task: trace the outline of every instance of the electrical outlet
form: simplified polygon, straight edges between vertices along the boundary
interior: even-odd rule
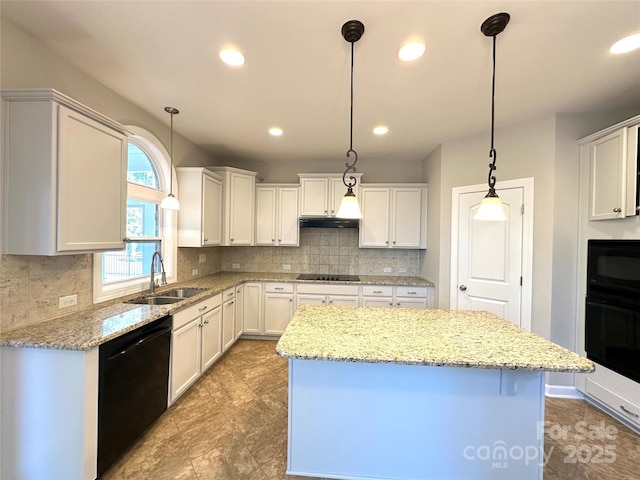
[[[389,267],[385,267],[383,270],[384,273],[391,273],[392,269]]]
[[[205,263],[206,261],[206,254],[199,254],[199,263]]]
[[[194,276],[198,275],[199,271],[198,269],[192,269],[192,276]]]
[[[407,271],[407,269],[402,267],[403,268],[399,268],[399,273],[406,273]]]
[[[240,264],[238,263],[233,263],[232,266],[233,269],[238,269],[240,268]]]
[[[289,264],[283,264],[282,266],[283,270],[291,270],[291,265]]]
[[[59,298],[59,309],[66,308],[77,305],[77,294],[73,294],[73,295],[64,296]]]

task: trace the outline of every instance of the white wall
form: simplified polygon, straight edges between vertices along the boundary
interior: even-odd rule
[[[442,154],[442,147],[438,146],[433,152],[431,152],[423,162],[422,181],[429,184],[428,192],[427,213],[428,224],[427,229],[427,251],[421,251],[420,259],[421,267],[420,276],[435,282],[435,306],[440,307],[439,301],[440,281],[439,283],[441,265],[440,264],[440,233],[442,229],[441,221],[449,216],[446,214],[442,214],[441,207]]]

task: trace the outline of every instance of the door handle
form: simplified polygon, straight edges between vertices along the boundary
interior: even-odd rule
[[[616,208],[615,209],[614,207],[613,212],[617,213],[621,213],[622,209],[619,207]]]
[[[460,291],[466,291],[467,289],[466,285],[460,285],[459,288]]]

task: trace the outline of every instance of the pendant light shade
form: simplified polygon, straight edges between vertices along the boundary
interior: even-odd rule
[[[358,202],[353,190],[357,182],[356,178],[352,175],[349,176],[349,182],[347,182],[347,176],[349,172],[356,172],[355,168],[358,158],[357,152],[353,148],[353,91],[354,53],[354,44],[363,36],[365,26],[359,20],[350,20],[343,25],[341,31],[342,35],[347,42],[351,43],[351,81],[350,104],[350,142],[349,149],[346,154],[348,159],[353,155],[354,157],[353,164],[345,163],[346,168],[343,174],[343,183],[347,187],[347,191],[342,201],[336,217],[340,218],[357,219],[361,219],[362,216]]]
[[[481,26],[481,30],[484,35],[493,38],[493,65],[492,84],[491,107],[491,143],[489,155],[493,162],[489,164],[488,184],[489,190],[473,218],[476,220],[486,220],[495,221],[506,220],[506,217],[503,205],[495,190],[496,177],[492,173],[497,169],[496,165],[497,155],[494,145],[494,123],[495,101],[495,82],[496,60],[496,36],[503,31],[507,25],[511,16],[507,13],[498,13],[486,19]]]
[[[171,107],[165,107],[165,111],[171,115],[171,121],[170,126],[171,130],[170,143],[170,170],[169,174],[170,180],[170,191],[168,195],[162,200],[160,204],[160,208],[171,210],[179,210],[180,207],[178,199],[173,195],[172,189],[173,167],[173,116],[179,113],[178,109]]]

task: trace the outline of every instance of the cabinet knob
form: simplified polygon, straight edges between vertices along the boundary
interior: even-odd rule
[[[391,242],[395,245],[396,243],[396,241]]]
[[[397,302],[397,306],[400,306],[400,302]]]
[[[209,324],[209,320],[205,320],[204,322],[205,326],[207,324]]]
[[[121,240],[126,243],[132,242],[131,241],[131,239],[129,237],[125,237]]]
[[[233,305],[234,303],[235,302],[231,301],[230,300],[229,305]]]
[[[275,242],[275,239],[272,238],[272,242]]]
[[[205,306],[202,306],[204,307],[199,308],[199,311],[203,311],[207,309],[209,307]]]
[[[617,213],[621,213],[622,209],[619,207],[616,208],[615,209],[614,207],[613,212]]]
[[[204,238],[204,242],[207,242],[209,239],[208,238]]]
[[[389,302],[389,305],[392,306],[393,306],[393,302]]]
[[[636,208],[636,212],[639,213],[640,213],[640,206],[637,206]]]
[[[325,214],[329,211],[325,209],[324,212]]]
[[[278,239],[278,242],[282,242],[282,240],[280,239]]]
[[[389,243],[388,239],[387,241],[384,242],[388,245]]]
[[[466,291],[467,289],[466,285],[460,285],[459,288],[460,291]]]
[[[293,299],[290,298],[289,301],[290,303],[293,302]]]

